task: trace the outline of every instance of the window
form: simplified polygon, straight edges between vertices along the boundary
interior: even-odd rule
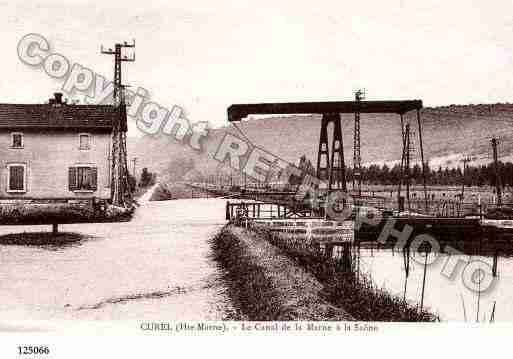
[[[8,164],[7,192],[26,192],[26,168],[25,164]]]
[[[97,190],[97,168],[89,166],[75,166],[69,168],[69,191],[93,191]]]
[[[11,136],[11,148],[23,148],[23,134],[21,133],[12,133]]]
[[[79,149],[82,150],[89,150],[90,148],[90,135],[88,134],[79,134]]]

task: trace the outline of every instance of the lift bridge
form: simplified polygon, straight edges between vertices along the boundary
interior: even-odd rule
[[[362,93],[358,93],[354,101],[240,104],[231,105],[228,109],[228,121],[238,122],[251,115],[317,114],[321,115],[316,174],[318,179],[327,181],[327,187],[324,196],[336,191],[344,192],[351,200],[346,204],[358,210],[366,207],[376,209],[387,216],[394,216],[400,223],[413,225],[417,229],[434,231],[438,233],[450,233],[453,238],[462,238],[470,232],[479,231],[479,211],[475,208],[466,208],[462,201],[444,202],[428,198],[428,192],[426,184],[426,171],[427,167],[424,156],[421,114],[422,100],[386,101],[362,101]],[[393,114],[398,116],[398,123],[401,127],[402,156],[400,169],[401,173],[396,198],[362,195],[360,183],[357,190],[350,193],[347,188],[346,170],[341,121],[341,114],[355,114],[355,124],[355,156],[360,162],[360,133],[359,128],[360,114]],[[236,214],[238,206],[244,206],[250,218],[259,219],[267,217],[273,219],[297,217],[313,217],[330,219],[321,206],[313,209],[304,203],[298,203],[295,197],[296,192],[256,191],[247,190],[237,197],[254,201],[245,203],[228,203],[226,212],[227,220]],[[418,152],[421,168],[423,198],[411,198],[410,189],[410,168],[414,133],[411,122],[416,122],[416,131],[418,135]],[[405,124],[405,115],[410,119],[413,112],[414,120]],[[355,172],[360,172],[359,163],[353,163]],[[331,137],[328,132],[330,124],[333,124]],[[474,214],[473,218],[468,218],[468,214]]]
[[[346,175],[346,170],[341,121],[341,114],[355,114],[355,122],[359,121],[361,113],[386,114],[397,114],[400,121],[403,137],[403,145],[405,145],[404,115],[409,112],[415,111],[417,121],[422,169],[424,200],[424,207],[428,207],[428,197],[426,185],[424,156],[422,138],[422,127],[420,113],[422,106],[422,100],[390,101],[361,101],[361,93],[357,93],[355,101],[313,102],[287,103],[238,104],[228,107],[228,121],[237,122],[250,115],[310,114],[317,114],[321,115],[319,140],[317,158],[316,174],[318,179],[327,181],[327,192],[340,191],[348,193]],[[355,135],[355,157],[360,157],[359,123]],[[402,181],[409,190],[408,174],[407,167],[402,165]],[[361,189],[351,195],[357,198],[360,203],[365,199],[361,194]],[[331,145],[329,141],[330,136],[328,132],[330,124],[332,124]],[[359,164],[354,164],[356,175],[359,176]],[[398,196],[402,198],[400,182]],[[410,204],[409,192],[408,190],[406,201]],[[361,181],[361,177],[357,180]]]

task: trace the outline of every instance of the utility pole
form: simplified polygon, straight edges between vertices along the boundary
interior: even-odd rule
[[[353,167],[353,192],[355,189],[355,184],[357,187],[358,197],[361,197],[361,154],[360,131],[360,103],[365,97],[365,90],[360,89],[355,92],[356,109],[354,123],[354,144]]]
[[[412,149],[410,135],[410,125],[408,122],[404,127],[402,137],[402,153],[400,171],[400,176],[398,188],[398,207],[399,211],[404,210],[404,199],[401,195],[401,187],[404,182],[406,190],[406,200],[408,203],[408,209],[410,209],[410,173],[411,151]]]
[[[467,163],[472,161],[472,158],[468,155],[460,161],[464,162],[463,163],[463,176],[461,196],[461,202],[463,202],[465,186],[465,174],[466,176]]]
[[[126,142],[127,120],[124,87],[122,84],[121,67],[121,62],[132,62],[136,60],[134,54],[130,58],[122,54],[122,48],[135,48],[135,39],[132,44],[124,43],[116,43],[114,49],[110,48],[106,50],[101,45],[101,54],[114,55],[114,87],[113,98],[114,106],[118,113],[117,119],[113,125],[112,140],[111,173],[111,199],[113,204],[119,206],[124,206],[131,202],[132,196],[128,180],[128,171]]]
[[[498,157],[498,151],[497,149],[498,141],[496,138],[492,138],[491,142],[493,151],[494,168],[495,172],[495,182],[497,198],[497,206],[502,206],[502,205],[501,182],[499,170]]]
[[[406,124],[405,133],[405,142],[406,146],[405,151],[405,165],[406,195],[406,199],[408,203],[408,209],[410,209],[410,183],[411,177],[410,168],[411,152],[410,129],[410,124]]]

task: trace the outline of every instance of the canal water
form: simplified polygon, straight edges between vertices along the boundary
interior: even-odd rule
[[[44,320],[48,319],[157,320],[213,320],[230,319],[233,311],[215,263],[212,259],[208,241],[225,223],[225,201],[221,199],[196,199],[144,203],[137,211],[131,222],[121,223],[59,225],[60,231],[83,234],[86,238],[80,242],[66,247],[33,247],[0,245],[0,314],[3,320]],[[50,226],[0,226],[0,235],[16,232],[35,232],[51,230]]]
[[[507,257],[498,257],[498,275],[493,286],[488,290],[478,294],[468,289],[463,280],[463,273],[465,266],[464,261],[480,259],[492,266],[492,258],[486,257],[452,256],[449,261],[448,254],[438,254],[437,258],[433,263],[426,266],[426,282],[424,294],[424,306],[434,313],[439,315],[442,321],[459,321],[476,322],[479,318],[479,322],[489,322],[495,301],[495,321],[513,321],[513,285],[513,258]],[[394,252],[390,249],[382,249],[378,250],[362,249],[360,266],[362,273],[366,273],[378,287],[403,298],[405,281],[405,267],[402,253]],[[413,304],[417,304],[421,302],[422,287],[425,255],[416,253],[415,257],[410,257],[410,271],[407,284],[406,299]],[[442,273],[445,263],[456,263],[456,260],[461,260],[460,264],[454,269],[453,276],[449,278]],[[428,262],[435,258],[430,257]]]
[[[428,263],[434,262],[426,266],[426,283],[424,293],[424,307],[440,317],[441,321],[489,322],[495,304],[494,321],[513,321],[513,307],[509,304],[513,302],[513,257],[498,257],[498,275],[491,288],[478,294],[464,285],[470,280],[468,274],[473,271],[466,272],[465,284],[463,275],[468,260],[485,262],[491,271],[493,259],[489,257],[467,256],[454,256],[450,257],[446,254],[438,253],[436,260],[430,255]],[[402,253],[394,252],[390,249],[361,249],[360,269],[362,273],[371,279],[378,287],[402,299],[404,295],[405,277],[405,266]],[[410,264],[408,280],[406,288],[406,299],[413,305],[420,305],[421,300],[425,258],[423,253],[410,255]],[[450,278],[443,274],[449,271],[443,268],[452,268],[453,263],[458,263],[451,272]]]

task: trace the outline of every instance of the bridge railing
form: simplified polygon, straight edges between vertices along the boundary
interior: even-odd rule
[[[276,202],[278,203],[266,202],[247,202],[243,201],[239,202],[233,202],[227,201],[226,206],[226,219],[231,221],[239,219],[243,217],[250,220],[257,219],[272,219],[296,217],[304,217],[313,218],[318,217],[313,209],[303,205],[291,206],[284,203]]]

